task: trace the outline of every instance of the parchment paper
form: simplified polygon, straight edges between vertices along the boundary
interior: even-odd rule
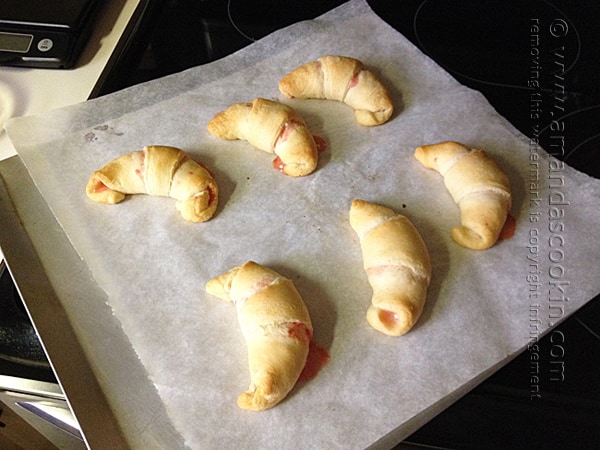
[[[412,429],[406,425],[419,414],[433,414],[456,393],[466,391],[600,291],[600,281],[595,268],[600,245],[597,241],[600,182],[557,162],[501,118],[479,93],[465,88],[375,15],[363,0],[353,0],[322,17],[288,27],[220,61],[75,106],[32,117],[11,120],[6,130],[37,186],[83,260],[87,263],[157,390],[176,429],[191,448],[363,448],[380,440],[401,439]],[[232,306],[203,292],[207,280],[248,260],[258,261],[292,279],[308,305],[315,329],[315,341],[330,352],[331,359],[314,380],[300,383],[283,403],[264,413],[245,412],[237,407],[236,398],[248,385],[246,350]],[[424,237],[433,262],[433,276],[424,313],[415,328],[402,338],[390,338],[370,329],[364,316],[371,299],[357,237],[348,225],[348,208],[355,197],[382,203],[411,218]],[[443,185],[442,176],[419,165],[412,155],[416,146],[452,139],[488,151],[509,174],[514,194],[512,213],[517,219],[516,235],[486,251],[465,250],[451,240],[450,229],[459,222],[459,212]],[[177,146],[211,169],[220,186],[220,205],[213,219],[200,225],[184,222],[171,199],[138,195],[112,207],[87,200],[85,187],[89,174],[117,156],[153,144]],[[304,116],[313,132],[329,142],[316,173],[296,180],[276,172],[271,165],[272,155],[256,150],[243,141],[222,141],[210,135],[205,126],[214,115],[231,104],[257,97],[274,98],[290,104]],[[328,53],[357,57],[374,70],[390,89],[397,110],[386,125],[366,129],[356,124],[351,109],[340,103],[315,100],[286,100],[278,93],[278,81],[288,70]]]

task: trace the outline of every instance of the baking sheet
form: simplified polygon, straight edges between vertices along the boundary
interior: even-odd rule
[[[7,132],[37,186],[81,258],[86,262],[157,390],[173,424],[190,448],[242,447],[251,448],[363,448],[391,436],[401,440],[414,416],[434,412],[451,397],[475,384],[485,372],[505,362],[600,291],[597,273],[592,273],[600,245],[596,240],[576,240],[580,237],[598,234],[599,182],[556,161],[500,117],[479,93],[463,87],[376,15],[363,0],[353,0],[322,17],[286,28],[223,60],[72,107],[8,122]],[[246,351],[233,306],[203,293],[206,280],[250,259],[269,266],[292,279],[305,300],[313,320],[316,341],[330,352],[331,360],[313,380],[299,384],[284,403],[264,413],[242,412],[234,401],[248,385]],[[363,271],[359,243],[348,223],[348,209],[354,197],[379,202],[407,215],[421,231],[432,256],[433,278],[425,310],[417,326],[408,335],[393,339],[373,331],[363,318],[372,295]],[[514,194],[513,214],[517,220],[516,236],[482,253],[458,247],[450,237],[450,228],[459,222],[459,214],[437,173],[424,169],[412,157],[416,146],[451,139],[487,150],[509,174]],[[153,144],[179,146],[212,170],[220,186],[220,205],[213,220],[202,224],[184,222],[171,199],[136,195],[116,206],[92,203],[84,193],[89,174],[117,156]],[[206,122],[230,104],[257,97],[276,98],[294,107],[305,117],[312,131],[329,142],[315,174],[297,180],[272,170],[271,156],[242,142],[221,141],[207,133]],[[397,107],[393,119],[381,127],[363,128],[356,124],[351,110],[341,103],[284,99],[277,90],[278,81],[290,69],[326,54],[343,54],[361,59],[386,82]]]

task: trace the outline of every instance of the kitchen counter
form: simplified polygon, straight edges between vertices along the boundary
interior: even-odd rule
[[[12,117],[29,115],[47,111],[87,100],[106,67],[119,41],[120,37],[127,26],[141,0],[119,0],[109,2],[99,10],[96,20],[97,24],[75,67],[71,69],[40,69],[0,66],[0,101],[12,111]],[[17,154],[4,132],[0,132],[0,161]],[[9,119],[2,114],[3,119]]]

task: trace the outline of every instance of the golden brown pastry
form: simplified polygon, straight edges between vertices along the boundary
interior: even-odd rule
[[[349,217],[350,224],[359,237],[363,256],[363,266],[373,291],[372,301],[366,315],[368,323],[375,329],[390,336],[400,336],[409,331],[417,321],[423,310],[431,277],[431,267],[429,253],[421,235],[409,219],[384,206],[357,199],[352,202]]]
[[[279,87],[280,91],[289,98],[310,98],[335,100],[345,103],[354,109],[356,119],[360,125],[373,126],[385,123],[391,116],[393,112],[393,105],[386,88],[377,77],[358,60],[350,57],[328,55],[298,67],[286,75],[280,80]]]
[[[176,207],[187,221],[202,222],[210,219],[216,210],[218,202],[218,185],[207,170],[188,156],[184,151],[173,147],[157,146],[148,146],[141,150],[132,152],[118,157],[91,175],[86,187],[86,192],[89,198],[100,203],[113,204],[121,202],[127,194],[145,194],[171,197],[177,200]]]
[[[448,141],[435,144],[418,147],[415,152],[415,158],[426,167],[438,171],[444,178],[445,185],[460,209],[462,226],[452,228],[452,235],[455,241],[464,247],[481,250],[489,248],[495,244],[499,237],[507,218],[511,205],[511,193],[508,176],[483,150],[472,150],[460,143]]]
[[[318,152],[317,145],[305,122],[301,116],[290,107],[282,103],[256,97],[251,103],[236,103],[217,115],[208,123],[208,131],[219,138],[232,140],[237,139],[245,140],[258,149],[274,154],[278,157],[273,162],[274,167],[289,176],[304,176],[313,172],[316,168],[318,161]]]
[[[283,400],[295,385],[306,363],[313,331],[308,311],[300,295],[291,281],[270,269],[250,261],[208,281],[206,288],[207,292],[225,300],[232,301],[236,306],[239,325],[247,344],[250,376],[251,381],[249,389],[238,397],[238,405],[246,410],[260,411],[273,407]]]

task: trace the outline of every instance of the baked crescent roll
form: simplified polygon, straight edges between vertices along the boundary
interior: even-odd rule
[[[371,304],[366,315],[367,321],[374,329],[391,336],[401,336],[412,328],[422,313],[431,277],[431,266],[428,250],[419,232],[409,219],[384,206],[358,199],[352,202],[349,217],[350,224],[359,237],[363,258],[363,266],[373,291]]]
[[[295,385],[306,363],[313,331],[308,311],[300,295],[291,281],[270,269],[250,261],[208,281],[206,291],[211,294],[234,303],[236,307],[238,320],[243,335],[247,344],[250,376],[251,382],[248,390],[239,396],[237,402],[240,407],[247,410],[260,411],[273,407],[283,400]]]
[[[354,109],[356,119],[360,125],[373,126],[385,123],[391,116],[393,112],[393,105],[386,88],[377,77],[358,60],[350,57],[328,55],[298,67],[286,75],[280,80],[279,87],[280,91],[289,98],[310,98],[335,100],[345,103]]]
[[[483,150],[472,150],[460,143],[450,141],[418,147],[415,152],[415,158],[426,167],[438,171],[444,178],[445,184],[455,202],[459,205],[462,226],[453,227],[452,232],[453,239],[459,244],[467,248],[480,250],[489,248],[495,244],[506,221],[511,205],[511,193],[508,176],[503,171]]]
[[[282,103],[256,97],[251,103],[238,103],[217,114],[208,124],[208,131],[219,138],[231,140],[238,139],[245,140],[258,149],[274,154],[278,157],[273,162],[274,167],[287,175],[294,176],[304,176],[314,172],[318,162],[318,153],[317,144],[302,117],[290,107]]]
[[[218,185],[207,170],[188,156],[184,151],[173,147],[157,146],[147,146],[142,150],[136,151],[120,156],[92,174],[86,186],[86,192],[89,198],[100,203],[113,204],[121,202],[127,194],[145,194],[171,197],[177,200],[176,207],[187,221],[202,222],[212,218],[218,203]]]

